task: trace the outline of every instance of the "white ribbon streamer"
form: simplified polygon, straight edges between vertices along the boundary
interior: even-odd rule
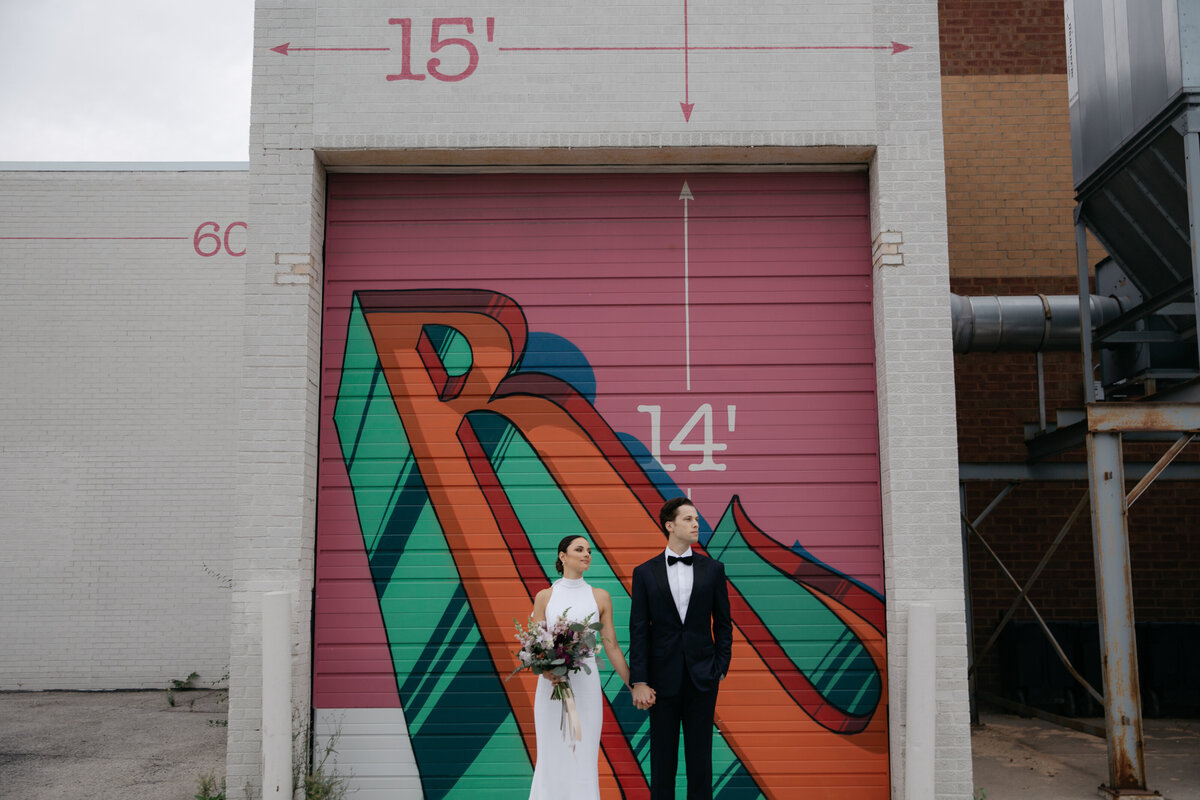
[[[574,752],[575,745],[582,740],[582,730],[573,693],[568,681],[565,680],[555,686],[554,694],[559,695],[562,703],[562,712],[560,720],[560,729],[563,733],[564,739]]]

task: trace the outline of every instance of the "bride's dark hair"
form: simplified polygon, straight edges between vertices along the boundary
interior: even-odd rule
[[[569,546],[576,539],[586,539],[586,537],[579,535],[568,535],[559,542],[556,553],[555,566],[556,570],[559,574],[563,574],[563,565],[562,561],[557,555],[566,553]]]

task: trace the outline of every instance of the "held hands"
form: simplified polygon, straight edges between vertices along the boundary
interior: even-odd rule
[[[646,684],[642,683],[637,683],[632,688],[633,705],[640,710],[647,710],[654,705],[656,698],[656,694],[654,690]]]

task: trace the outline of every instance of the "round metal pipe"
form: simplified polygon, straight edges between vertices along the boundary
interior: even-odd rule
[[[951,296],[954,352],[1036,352],[1049,350],[1070,351],[1080,349],[1080,304],[1078,295],[1037,295],[1028,296]],[[1090,295],[1092,325],[1098,327],[1119,316],[1123,309],[1118,298]]]

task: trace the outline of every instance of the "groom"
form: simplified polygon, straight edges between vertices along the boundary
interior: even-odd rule
[[[715,707],[719,682],[725,677],[731,661],[732,627],[728,589],[722,563],[692,551],[699,538],[699,514],[688,498],[680,497],[667,501],[660,511],[660,526],[668,538],[666,550],[634,569],[630,618],[630,679],[635,707],[649,709],[651,750],[651,800],[674,800],[680,728],[684,735],[688,800],[712,800],[712,743]]]

